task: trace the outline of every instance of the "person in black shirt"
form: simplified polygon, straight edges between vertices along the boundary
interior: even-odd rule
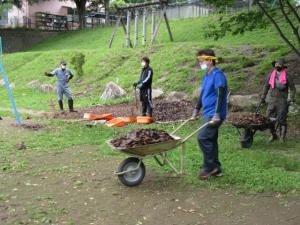
[[[141,61],[142,69],[139,81],[134,83],[133,86],[139,88],[140,92],[140,99],[142,106],[142,116],[146,116],[147,115],[151,117],[152,117],[153,110],[152,99],[152,85],[153,71],[151,67],[149,66],[150,64],[150,59],[147,57],[143,57]]]

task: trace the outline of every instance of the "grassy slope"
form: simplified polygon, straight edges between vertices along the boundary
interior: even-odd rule
[[[226,70],[231,88],[236,91],[240,89],[247,78],[240,66],[242,57],[246,55],[246,60],[257,60],[256,54],[263,52],[269,54],[258,60],[266,60],[257,66],[257,70],[260,75],[268,68],[271,60],[287,50],[275,33],[272,27],[267,28],[266,31],[258,30],[246,34],[242,36],[228,36],[220,41],[204,40],[201,32],[206,22],[214,18],[207,18],[172,21],[171,24],[175,39],[175,43],[170,43],[163,26],[157,40],[156,46],[152,49],[146,48],[139,48],[134,50],[121,48],[124,38],[120,28],[115,41],[113,49],[108,49],[107,45],[111,32],[110,28],[80,31],[60,35],[25,52],[5,55],[4,60],[4,65],[9,77],[10,81],[16,83],[16,87],[13,91],[18,107],[49,110],[48,103],[49,95],[26,88],[25,84],[35,79],[48,83],[54,84],[55,80],[44,77],[43,72],[48,71],[57,66],[57,62],[63,58],[69,60],[71,55],[76,51],[85,52],[87,61],[84,67],[85,73],[83,81],[72,81],[71,86],[74,93],[82,92],[88,90],[85,96],[76,99],[76,105],[88,106],[92,103],[99,103],[99,95],[108,81],[113,80],[129,91],[131,90],[131,83],[137,79],[140,68],[139,59],[142,55],[150,55],[155,72],[154,86],[162,88],[166,91],[181,90],[191,93],[199,85],[200,77],[195,69],[196,63],[194,57],[196,50],[203,47],[212,47],[223,57],[233,59],[233,62],[219,65]],[[231,127],[223,126],[220,134],[221,152],[221,158],[226,176],[220,180],[213,180],[209,183],[198,182],[195,177],[202,160],[194,137],[187,144],[187,175],[191,182],[216,187],[237,187],[241,190],[287,192],[293,190],[299,191],[300,183],[299,152],[300,146],[297,139],[290,139],[286,145],[281,145],[277,143],[266,146],[266,134],[258,133],[255,137],[254,147],[249,151],[240,150],[237,131]],[[21,156],[16,160],[14,146],[19,140],[25,140],[28,145],[28,152],[37,152],[45,150],[62,150],[69,146],[90,144],[99,146],[99,151],[108,155],[110,151],[104,143],[112,135],[131,130],[134,126],[127,126],[124,130],[110,129],[103,127],[91,129],[79,124],[63,124],[59,122],[51,122],[49,126],[54,128],[56,132],[51,129],[25,136],[20,135],[19,139],[11,138],[4,142],[5,135],[0,137],[1,160],[4,164],[2,169],[22,169],[27,166],[22,153],[17,153]],[[9,106],[5,90],[0,88],[1,106]],[[255,54],[239,51],[248,45],[255,49]],[[188,134],[192,128],[196,128],[197,122],[182,131],[181,136]],[[159,129],[172,130],[174,126],[168,125],[160,125]],[[178,156],[176,152],[171,156],[178,161]],[[49,135],[54,141],[49,141]]]
[[[248,61],[255,61],[257,65],[256,71],[261,75],[269,66],[270,60],[287,50],[274,32],[272,27],[267,28],[266,32],[259,30],[247,33],[242,36],[229,36],[219,41],[205,40],[202,33],[206,23],[216,18],[207,16],[207,18],[189,19],[171,22],[175,43],[170,43],[164,25],[162,25],[154,49],[146,48],[130,49],[122,48],[124,41],[124,35],[121,27],[117,33],[112,50],[107,48],[112,29],[108,28],[91,30],[78,31],[62,34],[38,45],[26,52],[4,55],[4,66],[9,76],[10,82],[16,83],[16,88],[14,92],[18,106],[23,108],[44,109],[48,110],[48,95],[26,88],[25,84],[33,80],[39,80],[44,83],[55,84],[55,80],[43,76],[44,71],[49,71],[56,67],[58,62],[62,59],[69,61],[74,52],[81,51],[86,55],[86,63],[84,67],[85,74],[82,81],[71,82],[73,93],[86,92],[84,96],[76,100],[76,105],[85,106],[95,103],[100,103],[99,96],[104,89],[106,83],[111,80],[119,84],[127,90],[131,91],[131,84],[138,78],[140,70],[140,56],[149,55],[152,61],[151,65],[154,69],[154,88],[161,88],[167,92],[175,90],[184,91],[190,94],[198,87],[201,79],[197,70],[195,70],[196,63],[194,56],[197,49],[205,47],[215,48],[219,56],[233,59],[234,62],[219,64],[226,71],[232,91],[236,92],[242,89],[248,74],[243,71],[240,59],[244,57]],[[240,47],[249,45],[256,49],[255,53],[239,51]],[[267,58],[258,56],[262,52],[269,53]],[[7,98],[5,90],[1,89],[0,96]],[[10,106],[6,99],[1,105]],[[262,60],[266,60],[263,64],[258,64]]]

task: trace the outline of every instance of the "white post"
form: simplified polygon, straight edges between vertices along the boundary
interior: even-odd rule
[[[145,46],[146,44],[146,34],[147,30],[146,26],[147,18],[147,10],[148,9],[144,8],[143,13],[143,26],[142,41],[142,46]]]
[[[138,45],[138,20],[139,12],[137,8],[135,11],[135,24],[134,33],[135,31],[134,36],[134,47],[136,48]]]
[[[151,25],[151,42],[154,38],[155,28],[155,9],[153,6],[152,10]]]
[[[130,19],[131,17],[129,9],[127,12],[127,20],[126,35],[126,47],[129,48],[130,46]]]

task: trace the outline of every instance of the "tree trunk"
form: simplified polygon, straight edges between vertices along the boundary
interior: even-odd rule
[[[248,4],[249,10],[251,10],[253,5],[254,0],[248,0]]]
[[[85,17],[86,5],[86,1],[88,0],[75,0],[75,3],[78,11],[79,21],[79,28],[81,29],[85,27]]]
[[[105,15],[105,24],[108,24],[110,22],[109,19],[109,0],[104,0]]]

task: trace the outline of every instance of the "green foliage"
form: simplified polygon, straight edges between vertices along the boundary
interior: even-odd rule
[[[111,0],[110,3],[110,7],[114,9],[116,7],[121,7],[126,5],[126,1],[122,0]]]
[[[4,10],[8,10],[12,8],[13,4],[9,2],[7,3],[1,3],[0,6],[0,16],[2,16],[4,11]]]
[[[243,56],[242,58],[241,56],[240,63],[242,67],[242,68],[251,67],[255,65],[255,60],[252,58],[247,57]]]
[[[9,10],[13,4],[14,5],[19,8],[21,8],[23,2],[21,1],[23,0],[2,0],[1,4],[2,5],[6,6],[5,5],[10,7]],[[0,10],[1,8],[1,7],[0,5]],[[35,0],[30,0],[33,1]]]
[[[71,58],[71,63],[74,67],[78,76],[78,77],[82,77],[84,73],[83,68],[83,66],[85,62],[85,56],[84,54],[80,52],[76,52]]]
[[[258,28],[259,29],[265,28],[268,24],[268,22],[261,11],[254,10],[252,11],[248,11],[242,12],[232,16],[220,16],[217,22],[208,25],[206,30],[207,30],[204,34],[205,39],[206,38],[212,38],[215,40],[222,38],[229,33],[234,34],[232,35],[244,34],[246,30],[247,31],[253,31],[253,30]]]
[[[221,9],[225,7],[228,7],[233,6],[233,5],[235,1],[233,0],[203,0],[207,3],[211,5],[213,5],[218,8]]]

